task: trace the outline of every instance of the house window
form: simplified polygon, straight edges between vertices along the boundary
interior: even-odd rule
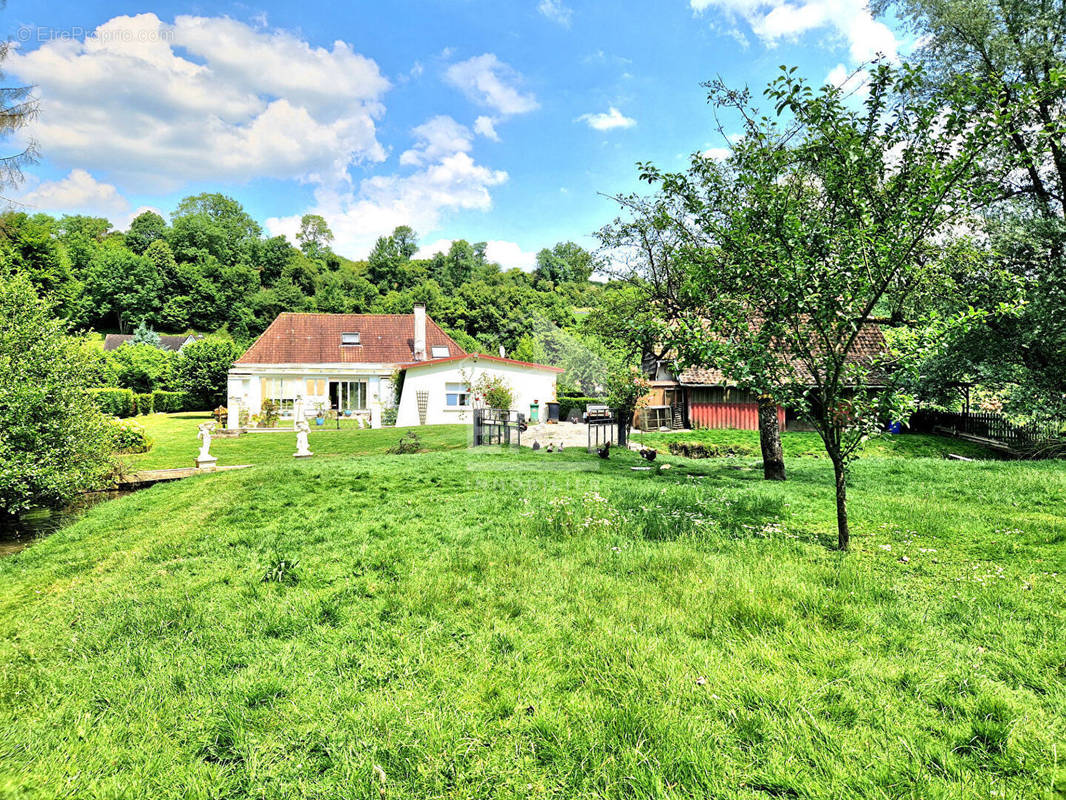
[[[367,406],[367,381],[336,381],[329,384],[331,407],[341,412],[350,411],[365,410]]]
[[[360,334],[357,332],[341,333],[341,345],[360,345]]]
[[[306,382],[306,397],[311,397],[320,398],[326,396],[327,381],[324,379],[308,379]]]
[[[446,383],[446,406],[454,408],[464,408],[469,406],[469,398],[468,387],[463,383]]]
[[[276,404],[282,417],[291,417],[294,411],[296,396],[302,392],[302,381],[290,379],[272,378],[263,378],[262,383],[262,399],[271,401]]]
[[[433,346],[431,349],[431,358],[446,358],[450,355],[449,348],[446,346]]]

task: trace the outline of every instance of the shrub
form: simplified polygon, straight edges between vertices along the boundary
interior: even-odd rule
[[[589,404],[604,404],[604,399],[590,397],[570,395],[560,395],[558,398],[560,419],[565,420],[569,415],[571,410],[575,408],[579,411],[583,413]]]
[[[695,442],[683,442],[675,441],[669,443],[668,447],[671,454],[695,459],[729,457],[754,455],[755,451],[751,448],[734,444],[718,444]]]
[[[134,414],[134,394],[132,390],[119,388],[89,388],[88,394],[94,404],[103,414],[116,417],[128,417]]]
[[[277,426],[279,419],[279,405],[271,400],[264,400],[261,407],[261,414],[258,415],[259,421],[258,423],[260,427],[268,428],[272,428]]]
[[[113,422],[110,431],[114,453],[125,454],[145,453],[149,451],[154,442],[141,426],[134,423],[127,423]]]
[[[182,411],[186,409],[187,400],[184,392],[176,391],[166,391],[159,390],[151,392],[154,411],[158,413],[172,413]]]
[[[420,439],[415,431],[409,431],[403,435],[395,446],[385,451],[389,454],[395,455],[400,454],[411,454],[420,452],[422,448],[422,444]]]
[[[513,406],[514,396],[511,386],[503,377],[484,372],[470,387],[476,405],[499,410],[508,410]]]
[[[55,318],[54,308],[39,299],[32,284],[25,277],[0,277],[0,377],[0,517],[17,514],[33,506],[61,506],[80,492],[101,486],[112,469],[108,424],[88,393],[90,372],[80,339],[69,336],[67,322]]]
[[[153,398],[151,393],[135,393],[133,396],[134,403],[133,408],[133,414],[138,415],[148,415],[153,413]]]
[[[146,343],[135,344],[126,343],[107,354],[119,386],[141,393],[147,393],[160,386],[169,385],[171,373],[176,355]]]
[[[392,407],[385,407],[382,411],[382,425],[388,427],[393,427],[396,423],[398,413],[398,409],[394,406]]]

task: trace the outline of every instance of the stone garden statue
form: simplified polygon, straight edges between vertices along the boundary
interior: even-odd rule
[[[212,439],[212,435],[217,423],[213,421],[201,423],[198,427],[198,439],[201,443],[199,454],[195,460],[197,468],[202,469],[212,469],[217,462],[217,458],[211,456],[209,451]]]
[[[305,418],[298,418],[295,422],[295,429],[297,432],[297,450],[293,456],[297,458],[306,458],[313,455],[309,450],[308,436],[311,428]]]

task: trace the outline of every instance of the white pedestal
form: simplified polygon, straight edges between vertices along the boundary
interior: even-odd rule
[[[294,453],[294,457],[299,459],[312,457],[313,453],[309,451],[300,452],[302,451],[298,451]]]
[[[215,457],[201,458],[197,457],[195,460],[196,468],[201,470],[212,471],[216,468],[217,460]]]

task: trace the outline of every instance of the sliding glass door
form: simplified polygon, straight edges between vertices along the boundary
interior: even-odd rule
[[[329,387],[331,408],[340,412],[365,410],[367,406],[367,381],[331,381]]]

